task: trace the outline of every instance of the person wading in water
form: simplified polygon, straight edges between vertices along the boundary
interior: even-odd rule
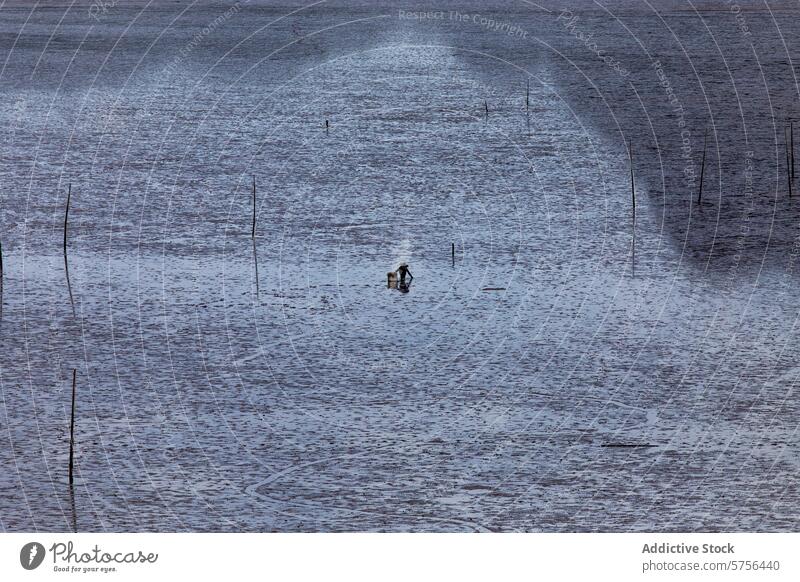
[[[413,276],[410,271],[407,263],[401,263],[399,267],[395,272],[399,275],[400,285],[405,284],[407,274],[410,277],[409,282],[413,280]]]

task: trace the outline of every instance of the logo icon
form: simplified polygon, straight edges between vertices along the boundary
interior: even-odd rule
[[[23,568],[27,570],[33,570],[40,566],[45,557],[45,549],[43,545],[37,542],[29,542],[23,546],[20,552],[20,562]]]

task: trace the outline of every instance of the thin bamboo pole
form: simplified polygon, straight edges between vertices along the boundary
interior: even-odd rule
[[[632,215],[635,221],[636,211],[635,185],[634,176],[634,172],[632,158],[632,145],[629,140],[628,147],[630,170],[631,189],[632,211]]]
[[[529,105],[530,85],[530,81],[528,78],[526,88],[526,96],[525,100],[526,110],[527,112],[529,109]]]
[[[702,195],[704,176],[704,170],[706,158],[707,142],[707,134],[708,132],[706,128],[704,139],[704,144],[702,160],[701,165],[700,176],[699,189],[697,203],[700,204]]]
[[[789,122],[789,140],[792,145],[792,180],[794,180],[794,121]]]
[[[789,147],[789,137],[787,129],[785,127],[785,136],[786,154],[787,172],[788,192],[790,199],[792,196],[792,186],[791,165]]]
[[[63,242],[63,252],[66,258],[67,252],[67,232],[69,211],[70,207],[71,193],[71,184],[69,184],[68,189],[68,195],[66,205],[64,221]]]

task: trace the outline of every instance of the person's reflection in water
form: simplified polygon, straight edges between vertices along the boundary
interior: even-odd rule
[[[407,293],[410,291],[411,281],[406,282],[402,280],[398,283],[397,288],[398,290],[403,293]]]

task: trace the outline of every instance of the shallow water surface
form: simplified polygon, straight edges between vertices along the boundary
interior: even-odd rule
[[[463,4],[460,10],[512,23],[529,33],[525,37],[502,35],[478,24],[401,18],[395,5],[342,3],[272,6],[251,4],[117,5],[95,23],[84,6],[65,9],[12,4],[0,8],[0,44],[7,58],[0,77],[8,137],[1,146],[3,281],[0,366],[0,525],[6,531],[374,531],[793,531],[796,527],[798,457],[796,245],[800,215],[786,191],[783,122],[793,107],[785,61],[795,54],[796,22],[761,9],[746,14],[756,36],[744,36],[725,11],[697,13],[678,3],[659,10],[574,4],[577,24],[626,67],[625,77],[594,55],[563,22],[559,8],[510,2]],[[684,158],[682,129],[652,65],[659,58],[681,103],[693,150]],[[72,496],[67,481],[72,368],[77,370],[76,480]],[[406,260],[415,276],[406,294],[386,287],[386,273]],[[683,170],[699,167],[706,126],[710,128],[703,201]],[[67,273],[61,247],[66,189],[72,183]],[[632,212],[627,143],[632,145],[637,206]],[[251,239],[253,178],[256,183],[256,238]]]

